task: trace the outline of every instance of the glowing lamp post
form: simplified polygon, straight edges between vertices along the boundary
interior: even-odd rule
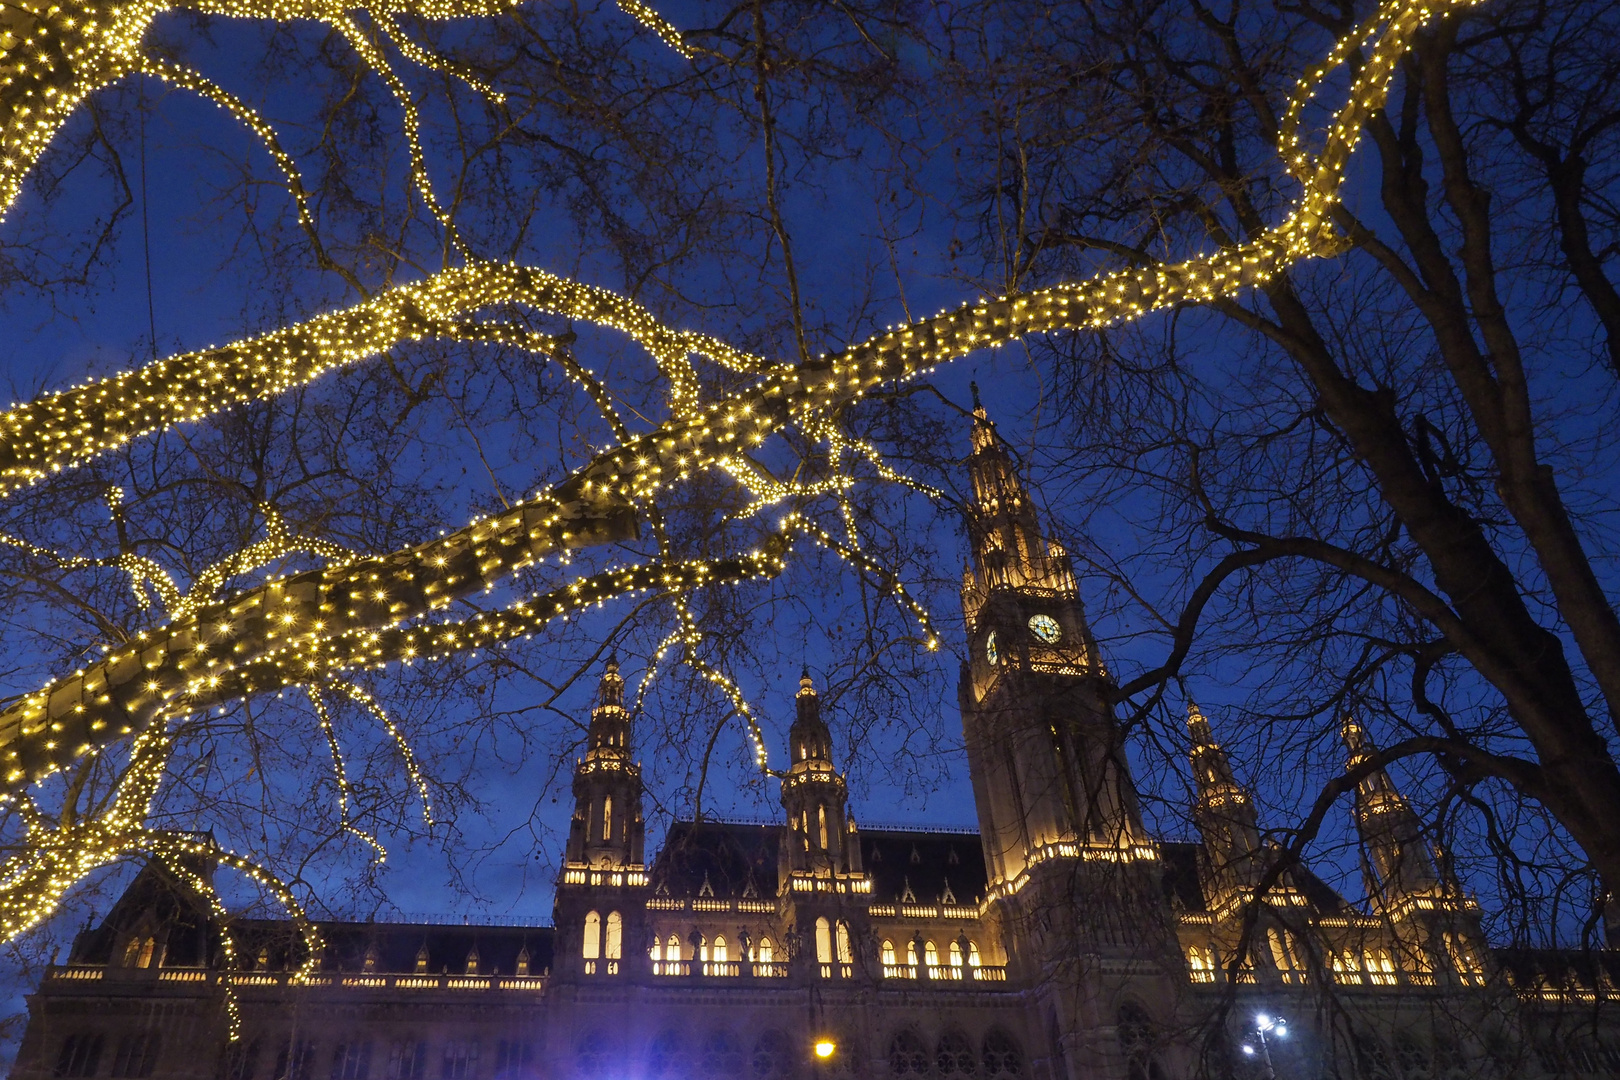
[[[1252,1057],[1258,1055],[1263,1066],[1262,1080],[1275,1080],[1275,1073],[1269,1049],[1268,1035],[1274,1039],[1287,1037],[1286,1019],[1262,1013],[1255,1016],[1256,1039],[1252,1042],[1245,1041],[1240,1047],[1245,1056]]]

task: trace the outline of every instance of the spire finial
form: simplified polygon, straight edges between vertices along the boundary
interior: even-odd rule
[[[1187,711],[1187,720],[1192,737],[1199,743],[1206,743],[1210,741],[1210,733],[1207,719],[1201,711],[1196,702],[1189,698],[1186,705]]]
[[[976,381],[970,381],[970,389],[973,408],[976,410],[982,408],[978,385]]]
[[[802,669],[801,676],[800,695],[807,693],[814,693],[813,681],[806,663]]]

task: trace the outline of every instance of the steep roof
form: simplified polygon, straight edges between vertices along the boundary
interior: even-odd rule
[[[977,833],[892,829],[863,829],[860,833],[863,869],[873,880],[872,900],[876,903],[952,903],[975,906],[985,895],[988,880],[981,842]]]
[[[767,899],[776,897],[778,884],[778,851],[782,826],[771,824],[744,824],[680,821],[672,824],[650,872],[653,894],[679,898],[712,895],[718,899],[752,897]]]

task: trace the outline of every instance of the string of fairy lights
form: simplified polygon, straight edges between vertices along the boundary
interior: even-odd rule
[[[117,565],[145,606],[162,606],[167,619],[75,672],[0,707],[0,797],[27,822],[27,842],[0,867],[0,940],[35,927],[88,872],[128,853],[147,852],[175,868],[225,916],[211,885],[186,867],[203,858],[234,867],[275,895],[299,920],[308,944],[306,974],[318,956],[318,939],[290,891],[269,872],[197,838],[147,828],[147,820],[183,719],[239,698],[298,687],[308,696],[331,753],[342,825],[384,855],[374,836],[350,822],[351,791],[326,695],[344,695],[370,713],[393,739],[430,820],[429,786],[404,734],[352,673],[508,648],[551,623],[626,597],[666,597],[677,625],[659,644],[636,698],[672,655],[715,685],[746,724],[761,768],[767,761],[763,737],[739,685],[701,656],[702,633],[688,601],[698,590],[777,576],[797,536],[807,538],[875,580],[921,627],[925,648],[939,644],[925,609],[862,546],[850,494],[861,462],[882,480],[932,491],[886,464],[876,447],[847,433],[841,414],[866,396],[972,352],[1047,331],[1109,327],[1174,305],[1205,302],[1263,285],[1298,261],[1339,251],[1330,216],[1365,119],[1384,102],[1396,66],[1421,26],[1480,0],[1388,0],[1298,83],[1279,126],[1278,153],[1302,191],[1283,221],[1250,242],[1175,263],[1134,266],[1079,282],[977,301],[795,365],[778,365],[709,336],[670,328],[631,299],[527,266],[479,261],[457,246],[453,218],[432,190],[414,99],[381,46],[498,101],[498,89],[407,38],[395,14],[447,19],[500,13],[509,0],[410,0],[374,13],[324,0],[205,0],[193,8],[238,18],[320,20],[333,28],[388,87],[402,113],[412,178],[460,264],[290,327],[164,360],[22,403],[0,413],[0,498],[147,436],[277,395],[410,342],[439,339],[526,349],[550,357],[597,406],[618,440],[560,484],[443,536],[390,554],[364,556],[290,533],[267,508],[265,536],[197,577],[184,593],[153,559],[74,560],[7,536],[1,542],[65,567]],[[80,3],[54,5],[0,55],[0,216],[9,209],[49,142],[88,95],[133,74],[160,78],[210,100],[259,137],[282,172],[305,229],[319,247],[297,166],[256,111],[194,70],[145,53],[142,41],[163,3]],[[479,314],[514,307],[623,333],[653,358],[667,394],[667,418],[637,435],[626,427],[603,380],[573,356],[566,341]],[[659,493],[704,472],[726,477],[747,495],[744,518],[789,508],[754,550],[715,560],[679,559],[659,517]],[[462,619],[442,619],[444,609],[551,557],[566,566],[572,551],[636,537],[644,521],[658,540],[656,560],[594,573]],[[108,810],[65,823],[40,812],[27,786],[118,744],[129,752]],[[826,471],[812,479],[779,480],[750,453],[791,428],[825,451]],[[1351,60],[1359,61],[1313,155],[1299,131],[1307,107]],[[298,552],[324,565],[219,596],[226,584]],[[680,33],[642,0],[620,0],[620,7],[684,57],[694,55]],[[706,401],[696,359],[753,381]],[[838,538],[802,509],[830,498],[845,534]]]

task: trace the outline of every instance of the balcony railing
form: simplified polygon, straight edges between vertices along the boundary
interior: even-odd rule
[[[238,987],[277,986],[360,989],[476,991],[486,990],[539,992],[545,989],[548,976],[523,976],[380,973],[317,973],[301,979],[293,972],[250,971],[233,973],[230,980]],[[112,969],[119,975],[154,976],[160,982],[218,985],[224,977],[222,972],[210,969],[160,969],[153,973],[139,969]],[[47,969],[48,980],[104,980],[107,968],[66,965]]]
[[[951,981],[1006,982],[1006,968],[1002,966],[913,965],[894,965],[884,964],[882,970],[884,979],[893,979]]]

